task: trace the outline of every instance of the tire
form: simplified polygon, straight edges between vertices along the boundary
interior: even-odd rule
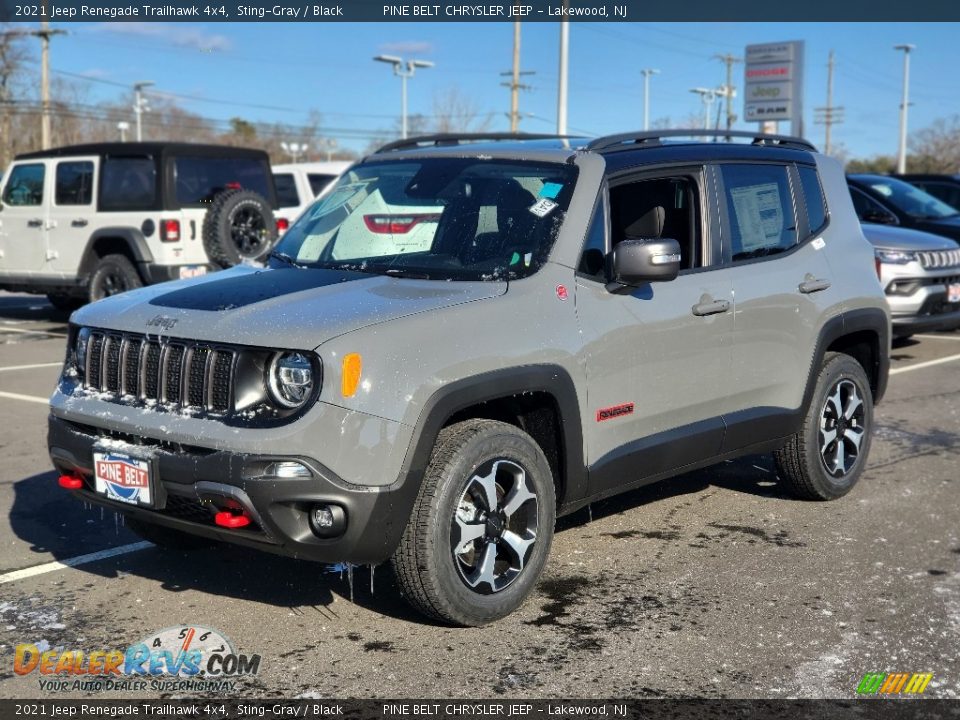
[[[71,295],[60,293],[50,293],[46,296],[55,309],[66,312],[71,312],[83,306],[87,301],[83,298]]]
[[[860,364],[849,355],[827,352],[802,427],[774,456],[779,476],[797,498],[812,500],[832,500],[846,495],[858,481],[864,469],[869,453],[873,428],[873,403],[869,380]],[[829,437],[831,431],[835,436],[839,430],[843,439],[839,445]],[[844,419],[838,428],[838,405],[842,408]],[[859,446],[855,439],[859,428]]]
[[[88,292],[90,303],[104,298],[134,289],[142,287],[143,283],[135,267],[127,256],[120,254],[109,254],[100,259],[90,280]]]
[[[410,519],[391,563],[403,596],[416,609],[431,618],[458,626],[480,626],[507,616],[525,601],[543,570],[552,542],[556,511],[555,489],[550,467],[541,449],[530,436],[510,424],[489,420],[469,420],[444,428],[438,437]],[[494,490],[496,515],[490,515],[487,489]],[[470,538],[461,543],[460,527],[467,529]],[[496,558],[486,573],[484,559]],[[510,507],[513,498],[519,501]]]
[[[210,259],[223,267],[230,267],[248,260],[256,260],[266,255],[272,248],[277,238],[275,218],[267,200],[256,192],[236,189],[223,191],[214,197],[203,221],[202,236],[205,249]]]
[[[215,541],[151,523],[141,521],[134,518],[126,517],[125,523],[135,534],[144,539],[166,549],[188,551],[211,546]]]

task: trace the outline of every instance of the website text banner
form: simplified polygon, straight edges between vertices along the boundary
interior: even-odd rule
[[[880,3],[864,0],[809,0],[804,3],[757,3],[752,0],[687,0],[682,3],[651,2],[647,0],[523,0],[522,4],[490,4],[385,2],[381,0],[344,0],[340,2],[325,0],[289,0],[279,3],[264,2],[157,0],[145,3],[134,0],[39,0],[33,3],[14,0],[0,0],[0,21],[9,22],[206,22],[514,22],[557,22],[563,20],[583,22],[714,21],[829,21],[841,22],[928,21],[960,21],[960,3],[953,0],[915,0],[909,3]]]
[[[222,720],[253,718],[298,718],[310,720],[322,718],[343,717],[358,720],[407,720],[411,718],[431,718],[435,720],[565,720],[582,717],[636,720],[702,720],[706,718],[736,718],[740,720],[798,720],[812,718],[829,718],[833,720],[919,720],[932,717],[955,718],[960,710],[960,701],[954,700],[671,700],[544,700],[538,699],[458,700],[251,700],[209,698],[189,700],[0,700],[0,718],[129,718],[173,718],[192,717]]]

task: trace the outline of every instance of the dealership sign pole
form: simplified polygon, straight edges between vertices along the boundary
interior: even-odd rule
[[[804,41],[753,44],[745,47],[744,118],[749,122],[791,121],[791,135],[803,136],[803,75]]]

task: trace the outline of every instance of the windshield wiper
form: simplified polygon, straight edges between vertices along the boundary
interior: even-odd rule
[[[410,270],[395,268],[389,268],[383,271],[383,274],[393,277],[430,280],[431,276],[427,273]]]
[[[293,267],[303,268],[308,267],[301,264],[292,257],[284,253],[273,250],[269,254],[267,258],[276,259]]]

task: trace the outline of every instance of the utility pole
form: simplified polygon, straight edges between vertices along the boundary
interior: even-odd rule
[[[40,29],[32,31],[13,31],[3,34],[38,37],[41,41],[41,148],[45,150],[50,148],[51,142],[50,107],[49,72],[49,45],[51,37],[67,34],[62,30],[50,30],[48,21],[42,20],[40,24]],[[46,14],[47,2],[43,0],[43,13]]]
[[[557,134],[562,136],[567,134],[568,75],[569,24],[565,18],[560,25],[559,70],[557,124]],[[569,0],[565,0],[564,5],[566,9],[569,5]]]
[[[813,108],[818,115],[815,119],[815,124],[823,124],[825,128],[824,154],[829,155],[831,151],[831,134],[832,126],[843,122],[844,106],[833,106],[833,81],[835,65],[834,51],[830,50],[828,58],[827,95],[826,107]]]
[[[643,130],[646,131],[649,129],[649,105],[650,107],[649,90],[650,78],[652,75],[659,74],[660,70],[651,68],[645,68],[640,71],[643,76],[644,89],[643,122]]]
[[[147,101],[143,96],[143,92],[144,88],[154,85],[153,81],[144,81],[136,83],[133,87],[135,94],[134,110],[136,121],[136,136],[137,142],[142,142],[142,114],[149,110]]]
[[[731,130],[733,125],[737,119],[732,103],[736,94],[733,84],[733,65],[742,62],[742,58],[737,57],[730,53],[721,55],[719,54],[714,56],[726,65],[726,81],[725,85],[726,93],[726,130]]]
[[[511,82],[500,84],[511,89],[511,109],[509,114],[510,122],[510,132],[516,134],[519,130],[519,124],[521,117],[519,109],[519,90],[530,90],[530,86],[520,83],[521,76],[533,75],[534,71],[521,71],[520,66],[520,55],[521,33],[520,22],[515,20],[514,25],[513,50],[513,60],[512,71],[501,73],[502,76],[511,76]]]
[[[902,101],[900,107],[900,124],[899,143],[897,161],[897,173],[906,173],[907,120],[909,101],[909,63],[910,53],[916,46],[912,44],[903,44],[894,46],[894,50],[900,50],[904,51],[903,85],[902,92]]]

